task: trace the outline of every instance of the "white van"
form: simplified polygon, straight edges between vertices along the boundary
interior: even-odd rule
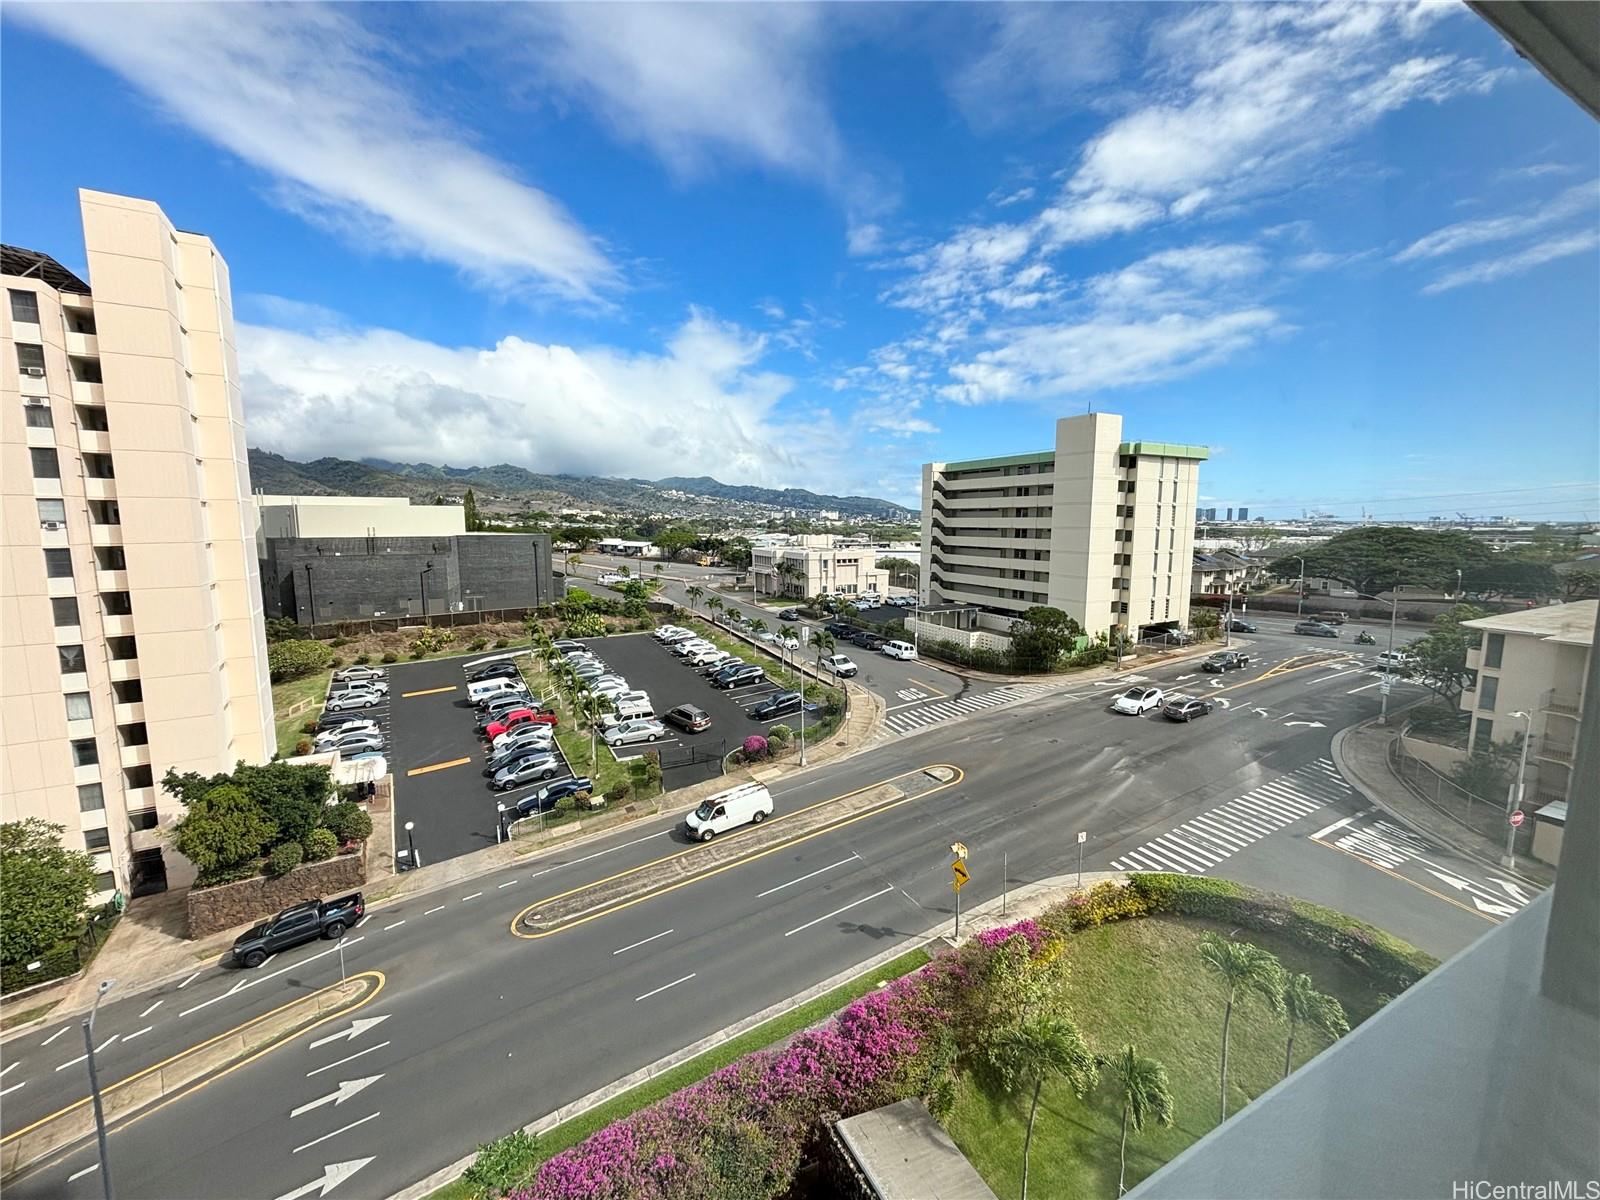
[[[647,692],[634,690],[613,697],[614,713],[620,720],[628,720],[655,717],[653,704]]]
[[[520,678],[514,679],[496,677],[467,684],[468,699],[474,704],[478,704],[496,696],[526,691],[526,686]]]
[[[702,841],[709,841],[716,835],[748,823],[757,825],[773,813],[774,805],[769,789],[761,783],[747,783],[709,797],[686,817],[686,827],[690,837]]]
[[[913,660],[917,658],[916,648],[910,643],[902,641],[888,641],[881,646],[881,651],[885,656],[896,659]]]

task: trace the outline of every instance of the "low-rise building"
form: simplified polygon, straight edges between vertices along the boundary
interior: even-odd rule
[[[1240,593],[1253,583],[1257,568],[1243,557],[1226,550],[1220,550],[1213,553],[1194,552],[1191,576],[1191,595],[1223,595]]]
[[[1591,600],[1528,609],[1465,622],[1465,627],[1481,631],[1480,645],[1467,653],[1467,668],[1476,675],[1474,685],[1461,693],[1461,706],[1471,714],[1470,745],[1473,749],[1510,742],[1526,732],[1530,736],[1526,793],[1535,805],[1569,800],[1579,724],[1585,702],[1584,687],[1600,601]]]
[[[877,568],[879,553],[871,549],[834,546],[830,535],[804,535],[796,539],[797,543],[820,541],[828,544],[755,547],[752,551],[751,573],[756,594],[805,598],[821,594],[854,596],[869,593],[886,595],[890,584],[889,571]]]

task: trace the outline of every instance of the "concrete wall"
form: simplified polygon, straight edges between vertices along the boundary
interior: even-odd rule
[[[464,507],[457,505],[414,505],[405,497],[305,497],[259,496],[255,502],[261,538],[444,537],[466,534]]]

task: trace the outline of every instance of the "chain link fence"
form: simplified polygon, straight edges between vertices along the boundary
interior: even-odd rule
[[[1508,824],[1508,801],[1504,798],[1497,801],[1479,796],[1462,788],[1447,777],[1409,752],[1404,745],[1404,736],[1392,739],[1389,752],[1390,766],[1418,797],[1443,816],[1501,849],[1505,846]],[[1520,855],[1530,853],[1535,822],[1529,816],[1516,832],[1516,853]]]

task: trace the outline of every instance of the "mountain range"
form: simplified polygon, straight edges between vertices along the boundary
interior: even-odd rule
[[[372,459],[356,461],[330,457],[300,463],[274,453],[252,448],[248,454],[253,488],[264,493],[288,495],[371,495],[422,497],[440,493],[457,496],[473,488],[481,504],[496,496],[523,502],[526,507],[565,508],[588,506],[660,512],[689,507],[707,511],[726,507],[729,503],[806,512],[834,511],[845,517],[862,516],[896,520],[915,519],[915,511],[878,497],[825,495],[805,490],[726,484],[707,476],[651,480],[560,474],[539,474],[508,463],[482,467],[455,467]]]

